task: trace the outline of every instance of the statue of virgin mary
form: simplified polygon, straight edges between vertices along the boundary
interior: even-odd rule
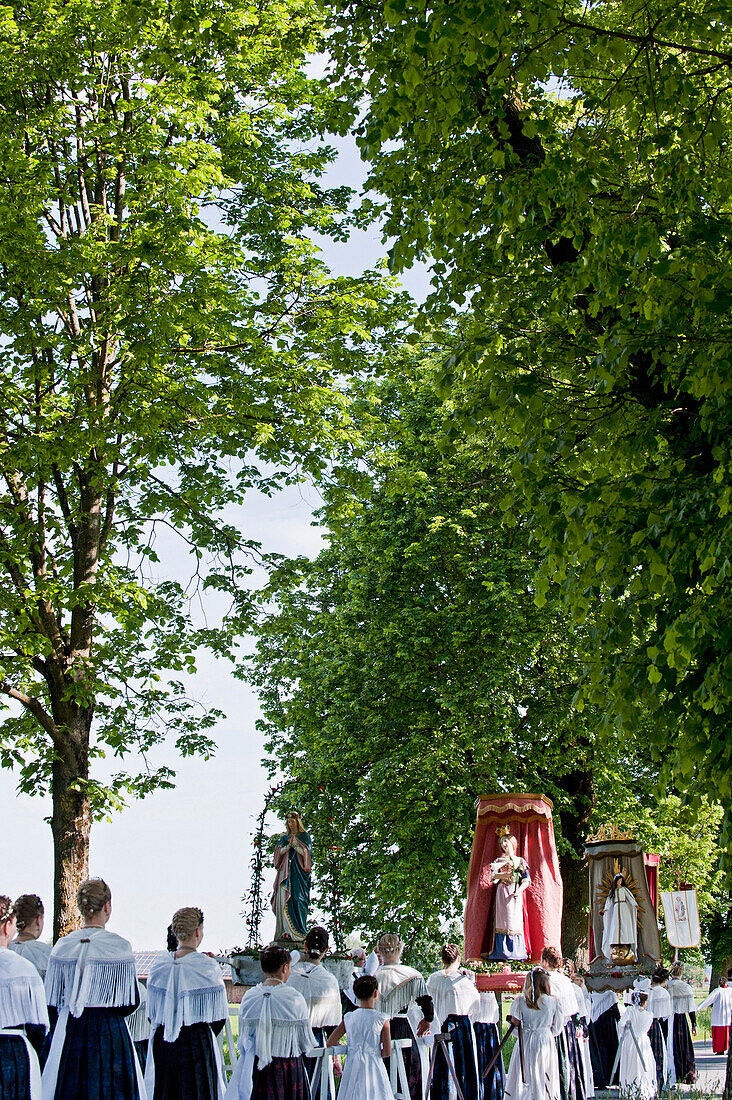
[[[276,874],[271,902],[271,906],[276,916],[275,942],[303,942],[307,929],[307,919],[310,897],[312,862],[312,840],[305,828],[299,813],[292,811],[286,815],[286,834],[278,837],[274,853],[274,863]]]
[[[632,958],[627,958],[618,961],[634,961],[637,957],[637,916],[638,904],[630,889],[625,884],[625,877],[622,872],[615,874],[602,912],[603,924],[602,953],[608,961],[613,961],[613,947],[632,950]]]

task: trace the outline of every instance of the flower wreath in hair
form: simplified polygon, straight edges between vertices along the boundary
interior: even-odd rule
[[[3,924],[11,920],[15,912],[15,906],[13,901],[7,896],[0,896],[0,924]]]

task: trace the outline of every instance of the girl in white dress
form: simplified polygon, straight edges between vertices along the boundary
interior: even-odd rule
[[[525,1081],[521,1075],[520,1047],[517,1041],[512,1052],[504,1093],[505,1100],[560,1100],[559,1070],[554,1038],[561,1033],[563,1025],[563,1013],[556,999],[549,994],[549,974],[542,967],[536,967],[526,977],[523,994],[518,996],[511,1005],[509,1020],[522,1025]]]
[[[632,1004],[627,1007],[620,1020],[618,1028],[621,1047],[620,1070],[620,1093],[647,1100],[656,1095],[656,1067],[648,1033],[653,1022],[653,1016],[646,1010],[647,994],[634,991]]]
[[[375,1006],[379,995],[378,982],[372,975],[363,975],[355,980],[353,989],[361,1007],[347,1014],[328,1039],[328,1046],[335,1046],[345,1033],[347,1037],[347,1058],[338,1094],[339,1100],[393,1100],[393,1093],[383,1060],[391,1055],[391,1041],[389,1019],[387,1015],[376,1011]]]

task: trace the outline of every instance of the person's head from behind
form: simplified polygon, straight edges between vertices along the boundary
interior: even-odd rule
[[[102,878],[90,878],[81,884],[77,892],[77,904],[86,925],[101,926],[106,924],[111,916],[112,906],[111,892],[109,887]]]
[[[558,971],[562,965],[562,955],[558,948],[551,946],[546,946],[543,950],[541,956],[541,963],[544,968],[549,971]]]
[[[726,988],[728,985],[728,981],[727,977],[723,976],[719,978],[719,986],[722,988]]]
[[[286,982],[290,975],[291,969],[291,955],[289,951],[276,944],[270,944],[260,952],[260,965],[266,979],[277,979],[281,982]]]
[[[385,965],[392,965],[400,961],[403,949],[403,942],[397,934],[391,933],[386,933],[380,937],[377,947],[378,954],[381,956]]]
[[[375,976],[371,975],[363,975],[354,980],[353,991],[362,1008],[373,1008],[379,994],[378,986],[378,982]]]
[[[658,967],[651,976],[651,986],[663,986],[669,980],[669,972],[666,968]]]
[[[17,920],[17,931],[19,936],[26,940],[39,938],[42,933],[44,925],[44,908],[41,898],[33,893],[19,896],[14,904],[14,908]]]
[[[455,967],[461,963],[461,955],[459,947],[455,944],[448,943],[443,946],[441,950],[441,959],[445,968]]]
[[[323,926],[316,926],[308,930],[304,942],[306,956],[311,961],[319,961],[327,953],[329,945],[329,933]]]
[[[0,895],[0,946],[5,947],[9,944],[15,935],[17,927],[16,916],[13,903],[10,897],[5,895]]]
[[[173,915],[170,927],[177,944],[177,949],[187,949],[196,950],[202,941],[204,920],[202,910],[196,907],[184,907],[177,910]]]
[[[524,984],[524,988],[523,992],[526,1003],[529,1008],[536,1009],[539,1007],[539,998],[542,994],[546,995],[550,995],[550,986],[549,975],[547,971],[544,967],[534,967],[527,975]]]

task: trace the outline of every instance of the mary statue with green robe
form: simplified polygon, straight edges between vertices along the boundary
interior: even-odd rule
[[[286,815],[286,834],[278,837],[274,853],[274,862],[276,873],[271,905],[276,917],[275,941],[303,942],[307,928],[307,918],[310,898],[312,863],[312,839],[305,829],[299,813],[292,811]]]

